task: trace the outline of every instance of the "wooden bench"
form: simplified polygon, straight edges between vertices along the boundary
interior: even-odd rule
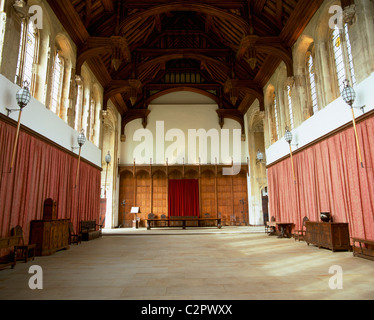
[[[151,230],[152,227],[156,226],[161,222],[165,224],[162,226],[171,227],[182,227],[182,229],[186,229],[186,227],[203,227],[202,223],[211,222],[216,222],[216,225],[218,229],[222,229],[221,218],[201,218],[181,217],[171,217],[173,218],[159,219],[147,219],[147,230]]]
[[[21,237],[19,236],[11,236],[13,237],[8,237],[0,238],[0,250],[5,249],[10,252],[0,258],[0,269],[4,269],[8,267],[14,268],[16,264],[17,258],[16,254],[16,250],[14,250],[14,247],[20,243]]]
[[[352,236],[353,245],[352,250],[353,248],[353,255],[359,257],[360,257],[374,261],[374,241],[372,240],[368,240],[360,238],[353,238]],[[359,246],[356,246],[356,243],[359,243]]]
[[[101,229],[103,225],[98,225],[95,220],[91,220],[87,221],[81,221],[80,224],[80,232],[82,237],[81,240],[84,241],[89,241],[101,237],[102,233]]]

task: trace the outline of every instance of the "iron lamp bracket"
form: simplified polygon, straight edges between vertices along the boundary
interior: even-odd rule
[[[364,106],[352,106],[352,108],[356,109],[360,109],[364,115],[365,111],[366,105],[362,105]]]
[[[21,108],[17,109],[13,109],[7,108],[6,107],[7,113],[8,118],[12,112],[18,112],[22,110]]]

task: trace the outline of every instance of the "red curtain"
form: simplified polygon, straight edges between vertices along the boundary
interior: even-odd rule
[[[198,180],[187,179],[189,180],[169,180],[169,216],[192,216],[199,217],[199,185]]]
[[[100,181],[101,173],[99,169],[81,160],[78,184],[75,188],[75,180],[78,158],[24,131],[20,132],[15,166],[10,174],[9,171],[16,129],[14,126],[0,120],[0,168],[1,172],[0,181],[0,236],[6,237],[10,235],[10,230],[18,224],[23,227],[25,242],[28,242],[30,224],[31,220],[41,220],[43,215],[43,204],[45,199],[51,198],[57,202],[57,219],[71,219],[75,230],[78,231],[80,220],[94,220],[99,221],[100,205]]]
[[[268,169],[269,217],[275,216],[278,221],[294,222],[297,228],[301,228],[303,216],[307,216],[312,221],[320,221],[320,212],[330,212],[333,216],[334,222],[342,222],[349,223],[350,236],[370,239],[374,239],[374,116],[358,123],[357,127],[359,136],[359,140],[365,168],[361,168],[358,155],[356,142],[353,128],[346,129],[294,155],[294,161],[297,184],[293,182],[291,162],[289,158],[278,163]]]

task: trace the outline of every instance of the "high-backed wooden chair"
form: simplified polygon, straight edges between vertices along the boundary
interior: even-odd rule
[[[167,223],[166,218],[167,218],[165,214],[162,214],[160,218],[163,220],[164,220],[166,221],[161,221],[160,224],[160,226],[165,227],[167,226]]]
[[[11,235],[14,236],[19,236],[20,238],[20,243],[14,247],[15,252],[17,261],[19,260],[27,263],[30,260],[34,260],[35,256],[36,246],[36,244],[25,244],[23,236],[23,230],[21,226],[18,225],[11,230]]]
[[[80,234],[75,233],[74,230],[73,224],[70,221],[69,226],[69,243],[72,244],[80,244],[82,239],[82,235]]]
[[[307,221],[309,221],[309,218],[305,216],[303,219],[302,223],[302,227],[301,230],[295,230],[293,235],[295,239],[295,241],[298,240],[298,241],[305,240],[306,227],[305,226]]]
[[[151,213],[148,214],[148,219],[156,219],[156,218],[155,214]],[[155,221],[151,221],[150,223],[151,227],[154,227],[156,223]]]

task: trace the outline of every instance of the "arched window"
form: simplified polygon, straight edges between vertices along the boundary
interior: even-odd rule
[[[60,53],[58,51],[57,53],[54,60],[54,62],[52,80],[52,85],[51,96],[50,109],[57,114],[59,113],[60,106],[61,102],[61,96],[63,84],[64,64],[64,60]]]
[[[291,86],[288,85],[287,88],[288,105],[289,111],[289,122],[291,130],[295,129],[294,128],[294,118],[293,114],[292,97],[292,90]]]
[[[346,79],[350,80],[352,85],[355,85],[356,83],[351,47],[348,30],[348,24],[345,24],[344,28],[340,30],[337,26],[336,26],[331,35],[331,43],[333,50],[334,55],[335,67],[339,89],[341,93],[344,88],[344,82]]]
[[[90,109],[89,114],[89,122],[88,126],[89,140],[94,143],[95,124],[96,106],[96,101],[93,99],[91,99]]]
[[[80,79],[76,79],[77,83],[77,97],[75,111],[75,130],[80,131],[81,129],[81,117],[83,101],[83,85],[81,80]]]
[[[32,95],[34,92],[35,77],[34,66],[37,62],[38,50],[38,37],[39,39],[38,30],[33,21],[23,20],[21,24],[21,34],[17,66],[15,83],[21,86],[26,80],[29,84]]]
[[[308,83],[308,88],[309,98],[311,102],[311,107],[308,114],[312,115],[319,111],[317,96],[316,84],[315,73],[314,57],[313,56],[312,48],[311,48],[307,51],[306,58],[306,64]]]
[[[279,115],[278,104],[276,96],[276,95],[274,92],[273,99],[273,122],[272,120],[273,126],[273,140],[276,141],[279,139]]]

